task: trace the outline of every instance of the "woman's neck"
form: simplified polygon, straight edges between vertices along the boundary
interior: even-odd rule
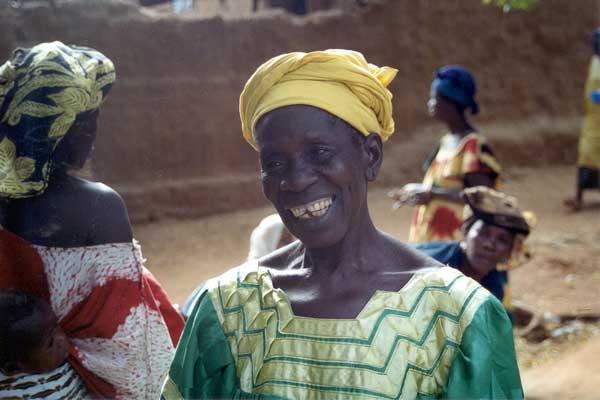
[[[49,186],[61,185],[76,182],[84,180],[77,175],[78,170],[74,169],[62,168],[61,169],[57,169],[53,171],[50,177],[49,182]]]
[[[353,226],[341,241],[332,246],[324,248],[306,248],[303,263],[305,268],[312,269],[311,275],[315,277],[322,277],[334,274],[354,273],[360,271],[365,272],[378,263],[372,262],[377,253],[377,249],[381,236],[375,227],[367,211],[361,223],[351,225]]]
[[[451,134],[461,137],[463,137],[475,131],[474,127],[470,123],[465,117],[464,115],[459,115],[455,118],[453,118],[446,121],[445,122]]]

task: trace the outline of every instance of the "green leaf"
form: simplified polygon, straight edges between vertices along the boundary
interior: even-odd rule
[[[508,12],[514,9],[527,10],[531,8],[537,4],[538,0],[482,0],[484,4],[497,6],[502,8],[504,12]]]

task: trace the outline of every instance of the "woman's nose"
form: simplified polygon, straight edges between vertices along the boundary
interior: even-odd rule
[[[290,164],[280,182],[280,190],[284,191],[301,192],[313,184],[318,179],[313,169],[305,163],[301,162],[295,162]]]
[[[494,240],[490,238],[484,238],[483,242],[482,240],[482,245],[485,250],[491,251],[495,251],[496,247],[496,244]]]

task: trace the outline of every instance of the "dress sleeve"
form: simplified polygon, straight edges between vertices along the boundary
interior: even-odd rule
[[[514,347],[511,323],[501,303],[493,296],[489,296],[476,313],[472,321],[465,331],[455,359],[451,367],[449,377],[443,398],[454,399],[523,399],[523,392]]]
[[[461,172],[463,176],[469,173],[480,173],[488,175],[495,179],[500,175],[501,167],[498,161],[484,138],[479,135],[471,135],[465,143],[461,151],[462,153],[462,168]]]
[[[209,295],[206,289],[200,296],[187,322],[179,343],[161,394],[161,399],[169,400],[174,399],[225,398],[233,398],[238,390],[239,385],[237,379],[234,360],[228,343]]]

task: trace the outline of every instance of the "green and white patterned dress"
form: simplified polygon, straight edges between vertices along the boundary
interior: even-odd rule
[[[522,398],[523,394],[514,350],[511,323],[499,301],[476,282],[450,267],[418,273],[398,292],[376,291],[355,319],[325,319],[294,316],[286,293],[274,287],[268,269],[249,263],[208,282],[188,321],[162,391],[163,399],[237,398],[270,399],[371,399],[458,398]]]

